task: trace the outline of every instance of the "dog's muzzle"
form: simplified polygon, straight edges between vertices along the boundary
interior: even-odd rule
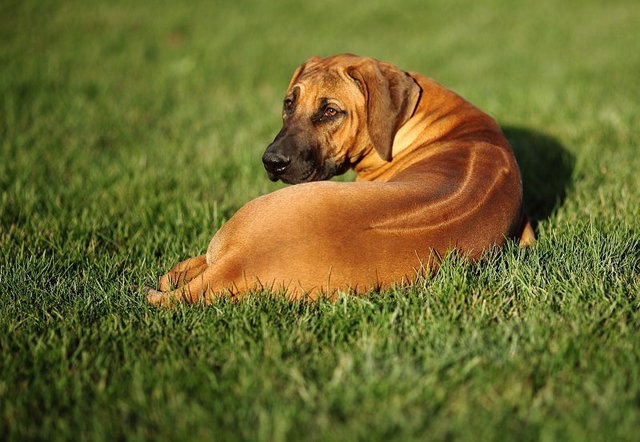
[[[317,170],[321,166],[321,162],[318,156],[318,150],[317,146],[308,144],[307,140],[301,140],[300,135],[296,135],[286,134],[283,130],[267,148],[264,153],[262,158],[263,164],[268,174],[269,178],[273,181],[281,180],[286,183],[295,184],[314,180]]]
[[[349,166],[346,160],[337,164],[333,158],[324,158],[321,145],[311,137],[298,133],[287,133],[283,130],[267,148],[262,157],[262,162],[270,180],[275,181],[280,180],[289,184],[295,184],[329,179],[334,176],[345,172]]]

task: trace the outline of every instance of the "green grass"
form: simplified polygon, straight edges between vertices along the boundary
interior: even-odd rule
[[[234,2],[80,2],[4,1],[0,7],[0,437],[4,440],[570,440],[635,440],[640,430],[640,111],[640,57],[636,41],[640,12],[636,0],[596,1],[411,1]],[[474,267],[451,258],[437,275],[408,287],[360,298],[346,297],[335,303],[288,303],[267,293],[242,302],[161,310],[151,308],[129,286],[151,283],[178,260],[203,252],[212,234],[246,201],[280,186],[267,181],[259,156],[279,128],[280,101],[293,69],[307,57],[340,52],[373,56],[438,79],[496,117],[503,124],[522,164],[528,210],[537,223],[538,244],[526,252],[511,246]]]

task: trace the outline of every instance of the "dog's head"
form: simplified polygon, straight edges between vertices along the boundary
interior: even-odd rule
[[[283,110],[283,127],[274,140],[267,148],[262,159],[270,179],[292,184],[327,179],[344,172],[368,155],[376,154],[386,161],[391,161],[393,140],[398,129],[412,116],[422,91],[410,75],[389,64],[373,59],[343,54],[323,59],[315,57],[308,60],[295,71],[285,96]]]

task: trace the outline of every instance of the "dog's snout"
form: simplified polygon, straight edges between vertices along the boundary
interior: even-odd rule
[[[265,169],[270,173],[276,175],[280,175],[285,172],[291,163],[291,157],[285,154],[277,152],[265,152],[262,159]]]

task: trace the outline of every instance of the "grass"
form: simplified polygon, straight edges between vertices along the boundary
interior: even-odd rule
[[[3,2],[0,13],[0,440],[635,440],[640,429],[640,215],[639,140],[640,61],[636,40],[640,11],[634,0],[541,2],[350,2],[232,2]],[[293,69],[307,57],[348,51],[376,57],[434,77],[498,118],[513,143],[524,174],[528,211],[536,221],[539,243],[526,252],[511,246],[476,267],[449,258],[439,274],[409,286],[361,298],[346,297],[335,303],[289,303],[262,293],[243,302],[160,310],[149,308],[131,284],[149,284],[177,260],[203,252],[213,232],[247,200],[279,187],[267,180],[258,158],[279,128],[280,101]]]

